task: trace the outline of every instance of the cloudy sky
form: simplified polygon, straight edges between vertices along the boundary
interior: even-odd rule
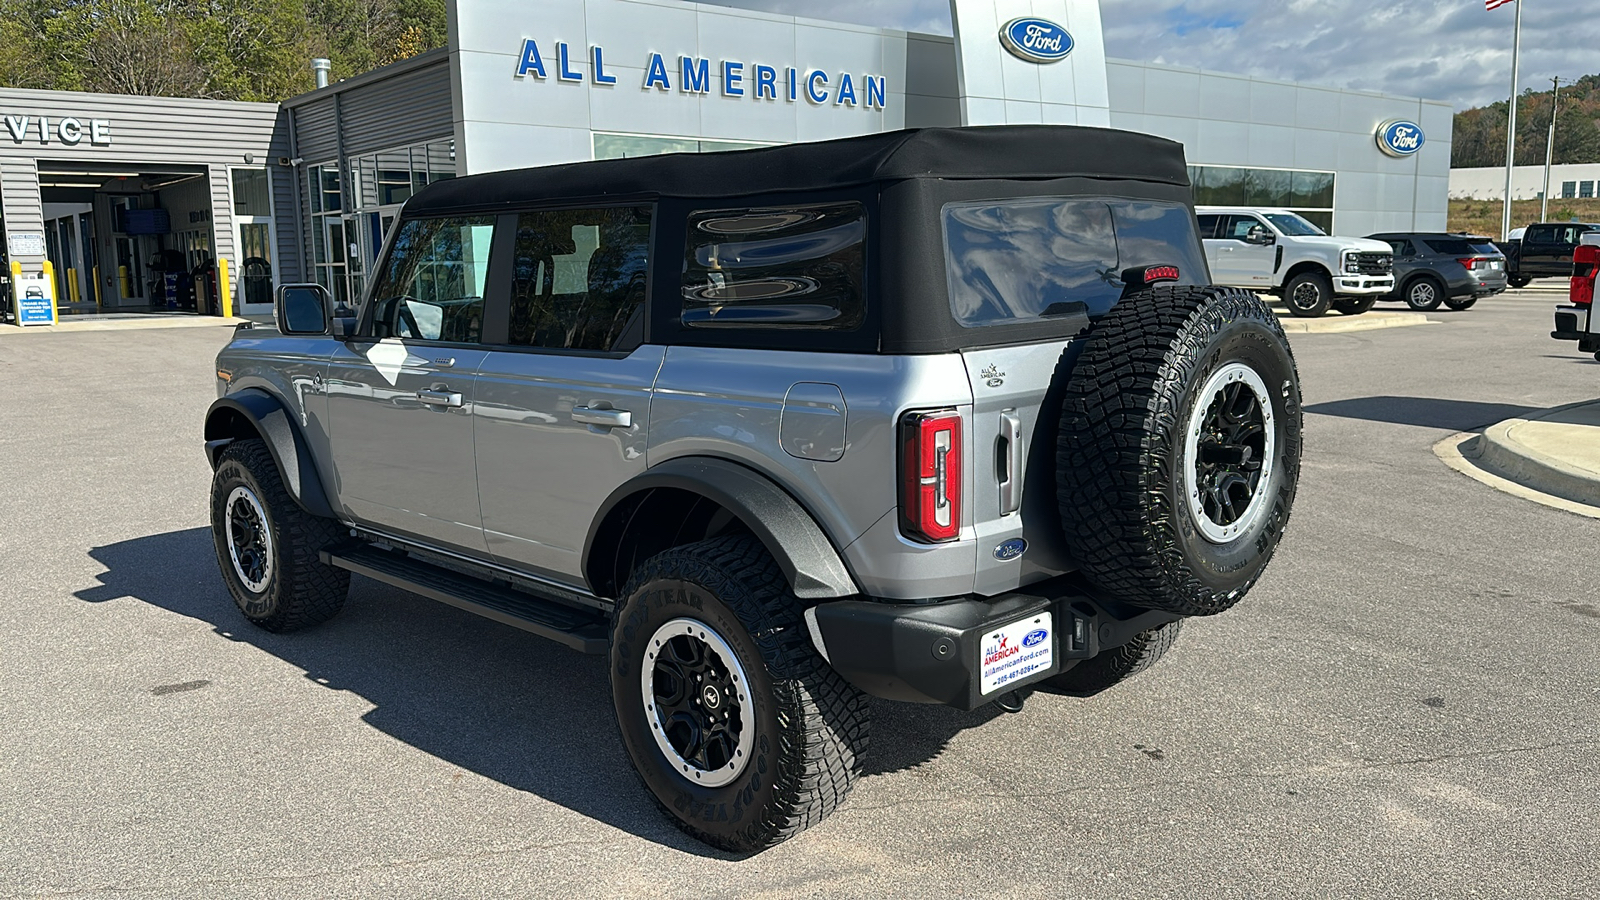
[[[1513,5],[1486,12],[1483,0],[1101,0],[1109,56],[1384,92],[1448,101],[1460,109],[1507,97],[1509,90]],[[1522,87],[1548,87],[1553,75],[1567,79],[1600,72],[1600,0],[1516,0],[1525,5],[1520,66]],[[943,34],[951,33],[949,0],[809,0],[803,6],[789,0],[701,0],[707,2],[833,20]]]

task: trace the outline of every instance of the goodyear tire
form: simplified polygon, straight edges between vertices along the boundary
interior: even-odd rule
[[[664,551],[645,562],[629,581],[613,623],[609,666],[613,698],[622,740],[641,781],[664,812],[689,834],[714,847],[743,854],[766,849],[821,821],[841,803],[860,774],[868,727],[865,697],[834,672],[812,647],[799,605],[771,555],[751,536],[726,536]]]
[[[1188,616],[1216,614],[1235,605],[1259,578],[1277,546],[1291,513],[1300,466],[1302,413],[1297,372],[1287,340],[1273,312],[1254,293],[1218,287],[1163,286],[1124,299],[1094,326],[1066,382],[1057,447],[1058,501],[1068,549],[1091,586],[1114,600]]]
[[[349,572],[321,563],[318,552],[339,541],[345,533],[337,521],[312,515],[297,505],[285,490],[275,463],[263,440],[236,440],[222,453],[214,474],[211,495],[211,520],[217,558],[224,580],[239,610],[254,624],[272,633],[293,631],[323,622],[339,612],[348,594]]]
[[[1041,689],[1055,693],[1079,697],[1093,696],[1150,668],[1171,648],[1180,633],[1183,620],[1176,620],[1142,633],[1126,644],[1106,651],[1042,682]]]

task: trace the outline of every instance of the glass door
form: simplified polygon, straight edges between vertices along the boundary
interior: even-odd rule
[[[274,278],[273,223],[269,217],[237,217],[235,221],[237,230],[236,243],[238,258],[236,301],[242,306],[237,312],[250,313],[270,312],[273,301]]]

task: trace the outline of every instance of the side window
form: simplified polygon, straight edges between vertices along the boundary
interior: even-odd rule
[[[1531,244],[1544,244],[1555,243],[1555,226],[1547,225],[1534,225],[1528,227],[1524,235],[1524,243]]]
[[[1407,243],[1403,240],[1397,239],[1384,239],[1384,242],[1388,244],[1397,258],[1405,256],[1404,249]]]
[[[495,220],[493,216],[414,219],[402,223],[374,286],[373,337],[475,343],[481,339],[485,287]]]
[[[744,328],[847,331],[857,329],[866,317],[865,266],[866,213],[862,203],[847,202],[803,207],[701,210],[690,213],[681,288],[683,325],[693,328]]]
[[[1245,215],[1233,215],[1228,217],[1228,221],[1225,227],[1224,238],[1243,240],[1253,227],[1266,227],[1261,221],[1253,216]]]
[[[642,342],[652,210],[647,207],[611,207],[607,208],[532,211],[520,214],[514,243],[509,336],[511,345],[556,349],[617,352],[630,351]]]
[[[1218,236],[1218,229],[1222,216],[1215,214],[1201,214],[1197,216],[1199,236],[1203,239],[1212,239]]]
[[[1396,256],[1402,258],[1409,258],[1418,255],[1413,242],[1409,240],[1400,240],[1396,252]]]

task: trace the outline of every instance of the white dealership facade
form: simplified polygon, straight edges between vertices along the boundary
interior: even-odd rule
[[[737,148],[929,126],[1042,123],[1113,127],[1156,134],[1183,142],[1200,203],[1289,207],[1342,234],[1445,229],[1453,109],[1445,103],[1105,57],[1099,0],[951,0],[955,36],[919,34],[668,0],[450,0],[448,46],[290,99],[245,143],[193,123],[194,101],[129,100],[119,122],[117,98],[98,98],[109,133],[117,136],[117,160],[85,167],[60,164],[72,149],[84,157],[107,150],[85,139],[71,148],[0,138],[6,232],[42,230],[39,171],[60,183],[96,168],[95,177],[161,170],[162,158],[200,143],[209,149],[201,211],[182,214],[212,232],[209,250],[238,270],[245,261],[236,221],[264,222],[251,265],[277,282],[311,278],[356,293],[403,200],[433,180],[500,169],[649,153]],[[32,239],[10,242],[10,263],[38,270],[46,254]],[[134,145],[125,122],[136,110],[142,130],[162,137],[162,144]],[[243,198],[244,170],[265,170],[268,182]],[[105,293],[116,295],[119,268],[108,264],[97,274]],[[158,125],[169,120],[195,133],[188,142]],[[269,119],[274,108],[255,104],[248,114]],[[79,203],[104,203],[85,193]],[[122,227],[113,215],[102,228]]]

